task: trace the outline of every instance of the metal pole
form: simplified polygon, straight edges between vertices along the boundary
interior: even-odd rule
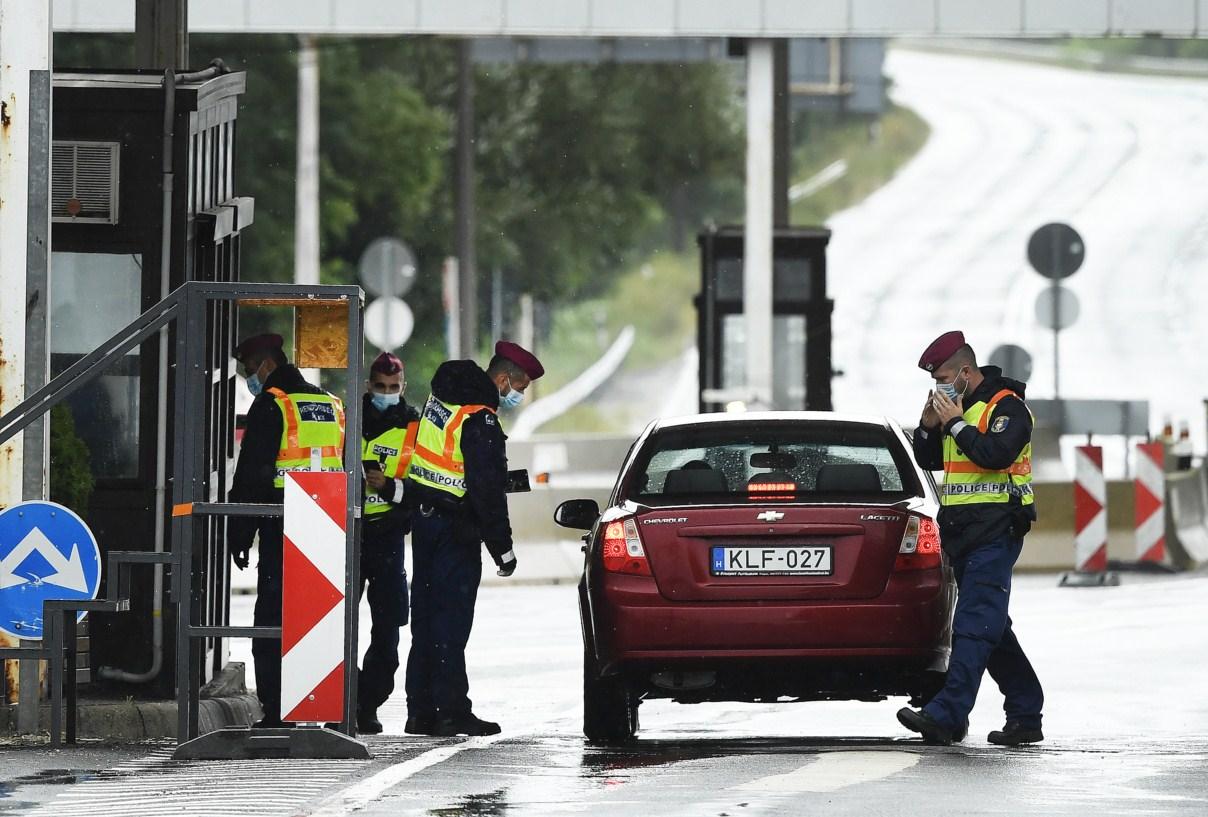
[[[789,68],[789,39],[778,39],[773,41],[774,78],[773,127],[774,131],[773,184],[773,224],[778,227],[790,225],[790,208],[789,191],[791,179],[791,126]]]
[[[171,69],[175,71],[187,71],[189,58],[188,47],[187,20],[188,0],[136,0],[136,26],[135,49],[136,65],[141,68]]]
[[[45,281],[49,189],[51,21],[50,1],[0,0],[0,234],[5,240],[0,243],[0,377],[0,416],[22,403],[29,383],[25,382],[27,366],[38,368],[40,361],[29,359],[30,354],[44,355],[46,349],[27,349],[27,310],[38,305],[31,302],[32,295],[44,297],[49,293],[28,288],[31,282]],[[45,455],[44,436],[28,436],[22,441],[14,438],[0,445],[0,509],[22,501],[25,485],[25,458],[27,449],[40,463]],[[36,731],[39,689],[38,662],[22,661],[19,677],[18,729],[25,733]],[[35,340],[46,335],[35,330]]]
[[[474,95],[474,81],[471,57],[471,41],[466,39],[459,43],[458,54],[456,169],[456,240],[459,263],[460,353],[466,357],[473,357],[478,349],[478,305],[475,232]]]
[[[359,573],[360,538],[362,497],[361,444],[361,403],[363,347],[362,306],[360,298],[349,301],[348,322],[348,362],[345,385],[346,393],[346,439],[352,443],[345,445],[344,466],[347,478],[346,515],[346,559],[344,681],[344,716],[341,726],[346,734],[353,736],[357,705],[359,592],[361,581]]]
[[[299,42],[297,77],[298,87],[295,228],[295,282],[304,285],[318,285],[319,281],[319,61],[314,35],[300,35]],[[302,373],[308,381],[318,384],[318,369],[305,369]]]
[[[773,336],[772,263],[773,175],[773,131],[774,65],[772,40],[758,39],[747,41],[747,123],[746,212],[744,243],[744,277],[743,300],[746,346],[746,375],[750,408],[771,408]]]

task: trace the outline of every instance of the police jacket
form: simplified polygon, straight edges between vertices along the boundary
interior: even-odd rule
[[[452,505],[447,493],[410,480],[407,491],[413,502],[456,514],[470,525],[469,535],[484,543],[496,562],[513,547],[506,497],[507,462],[505,448],[505,437],[494,411],[477,411],[465,420],[461,433],[461,451],[464,462],[465,496]],[[484,405],[493,410],[498,408],[499,397],[496,385],[477,364],[470,360],[455,360],[442,363],[434,375],[431,385],[432,395],[444,403],[456,405]]]
[[[1031,439],[1033,423],[1031,415],[1022,399],[1007,396],[997,403],[985,433],[955,417],[941,429],[917,428],[913,438],[913,448],[917,460],[924,469],[935,471],[943,470],[943,438],[956,430],[955,440],[960,450],[977,465],[989,469],[1006,469],[1014,463]],[[941,507],[938,518],[943,549],[951,555],[956,556],[1009,532],[1022,537],[1036,518],[1034,505],[1024,506],[1016,496],[1007,503],[983,504]],[[1024,398],[1025,383],[1004,377],[998,366],[979,367],[984,379],[977,389],[964,396],[963,405],[970,406],[979,401],[988,402],[1001,390],[1007,389]]]
[[[404,534],[410,530],[410,511],[403,502],[402,489],[403,479],[387,478],[386,484],[378,494],[390,503],[390,510],[383,513],[365,514],[363,524],[365,534],[375,536],[397,533]],[[374,440],[391,429],[405,429],[408,423],[419,420],[419,413],[403,399],[396,405],[381,411],[374,406],[371,395],[366,393],[362,401],[362,439],[367,442]],[[373,490],[366,485],[366,491]]]
[[[277,469],[277,458],[284,429],[281,412],[269,390],[275,388],[290,394],[302,393],[325,394],[323,390],[305,380],[295,366],[288,364],[278,367],[266,378],[263,391],[254,400],[249,410],[237,464],[228,498],[229,502],[279,504],[283,502],[284,489],[273,487]],[[245,551],[250,547],[257,531],[261,531],[261,553],[281,550],[281,518],[257,517],[231,517],[228,521],[227,541],[231,552]]]

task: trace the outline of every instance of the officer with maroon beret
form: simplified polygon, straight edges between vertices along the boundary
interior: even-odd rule
[[[904,707],[897,715],[900,722],[932,743],[947,744],[964,739],[983,674],[988,671],[1004,695],[1005,726],[987,735],[992,744],[1014,746],[1043,741],[1041,725],[1044,696],[1040,682],[1016,638],[1008,613],[1012,570],[1036,514],[1031,483],[1031,449],[1032,417],[1024,402],[1025,384],[1004,376],[999,366],[978,366],[976,355],[959,330],[940,335],[923,353],[917,364],[934,379],[912,443],[919,464],[930,471],[945,471],[938,519],[943,549],[958,581],[958,598],[953,623],[952,650],[944,686],[920,711]]]
[[[442,736],[497,734],[501,726],[478,717],[472,710],[464,654],[471,628],[482,568],[481,549],[484,544],[502,576],[510,576],[517,569],[506,500],[507,470],[505,439],[498,415],[499,408],[512,409],[520,404],[529,385],[545,373],[541,364],[532,353],[514,343],[500,340],[485,372],[472,360],[447,361],[438,368],[431,382],[431,394],[422,412],[407,482],[409,501],[416,510],[412,518],[411,646],[406,674],[408,716],[405,732]]]

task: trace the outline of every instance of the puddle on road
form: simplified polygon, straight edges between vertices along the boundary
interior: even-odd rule
[[[428,813],[434,817],[501,817],[506,814],[509,808],[509,804],[505,798],[506,789],[500,789],[492,792],[481,794],[472,794],[465,797],[456,805],[442,808],[432,809]]]
[[[45,769],[37,772],[12,778],[6,781],[0,781],[0,813],[17,812],[36,804],[12,799],[19,789],[37,786],[66,786],[99,779],[111,779],[125,776],[125,773],[107,770],[60,769]]]

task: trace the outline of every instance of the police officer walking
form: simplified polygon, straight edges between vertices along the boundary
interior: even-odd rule
[[[498,406],[517,407],[530,383],[545,372],[536,358],[518,345],[500,341],[485,372],[470,359],[443,362],[432,379],[432,393],[423,410],[408,477],[416,511],[413,517],[412,643],[406,670],[407,716],[405,732],[444,736],[497,734],[501,726],[477,717],[472,711],[464,659],[481,575],[481,544],[485,544],[501,576],[511,576],[516,567],[506,497],[507,466],[504,435],[496,415]]]
[[[396,356],[384,351],[371,364],[362,413],[363,461],[365,468],[365,497],[362,528],[360,566],[362,589],[367,581],[371,623],[370,640],[358,678],[357,731],[376,735],[384,730],[376,712],[394,690],[394,677],[399,665],[399,630],[408,621],[408,594],[404,555],[404,538],[410,527],[410,512],[403,503],[406,471],[415,445],[419,415],[403,398],[405,387],[403,362]]]
[[[234,352],[246,375],[248,389],[255,398],[250,408],[229,498],[229,502],[283,504],[285,472],[310,470],[316,453],[324,470],[343,471],[344,413],[341,401],[304,379],[283,353],[281,335],[267,334],[246,338]],[[283,522],[281,517],[232,517],[228,520],[227,541],[235,565],[241,570],[248,566],[250,549],[258,532],[259,554],[254,626],[280,626],[282,605]],[[280,708],[281,669],[280,642],[275,639],[254,639],[252,648],[257,692],[265,714],[255,727],[283,727]]]
[[[931,374],[937,387],[928,397],[912,444],[917,460],[924,469],[945,471],[939,520],[942,545],[954,569],[958,585],[958,599],[954,615],[952,651],[944,687],[920,710],[901,708],[897,720],[929,742],[945,745],[964,737],[984,671],[988,671],[1004,696],[1005,726],[987,735],[992,744],[1015,746],[1044,740],[1041,727],[1043,699],[1042,687],[1013,630],[1008,611],[1012,571],[1022,549],[1023,538],[1036,518],[1031,480],[1031,438],[1033,419],[1024,402],[1024,384],[1004,377],[998,366],[979,367],[974,353],[960,331],[942,334],[923,353],[918,366]]]

